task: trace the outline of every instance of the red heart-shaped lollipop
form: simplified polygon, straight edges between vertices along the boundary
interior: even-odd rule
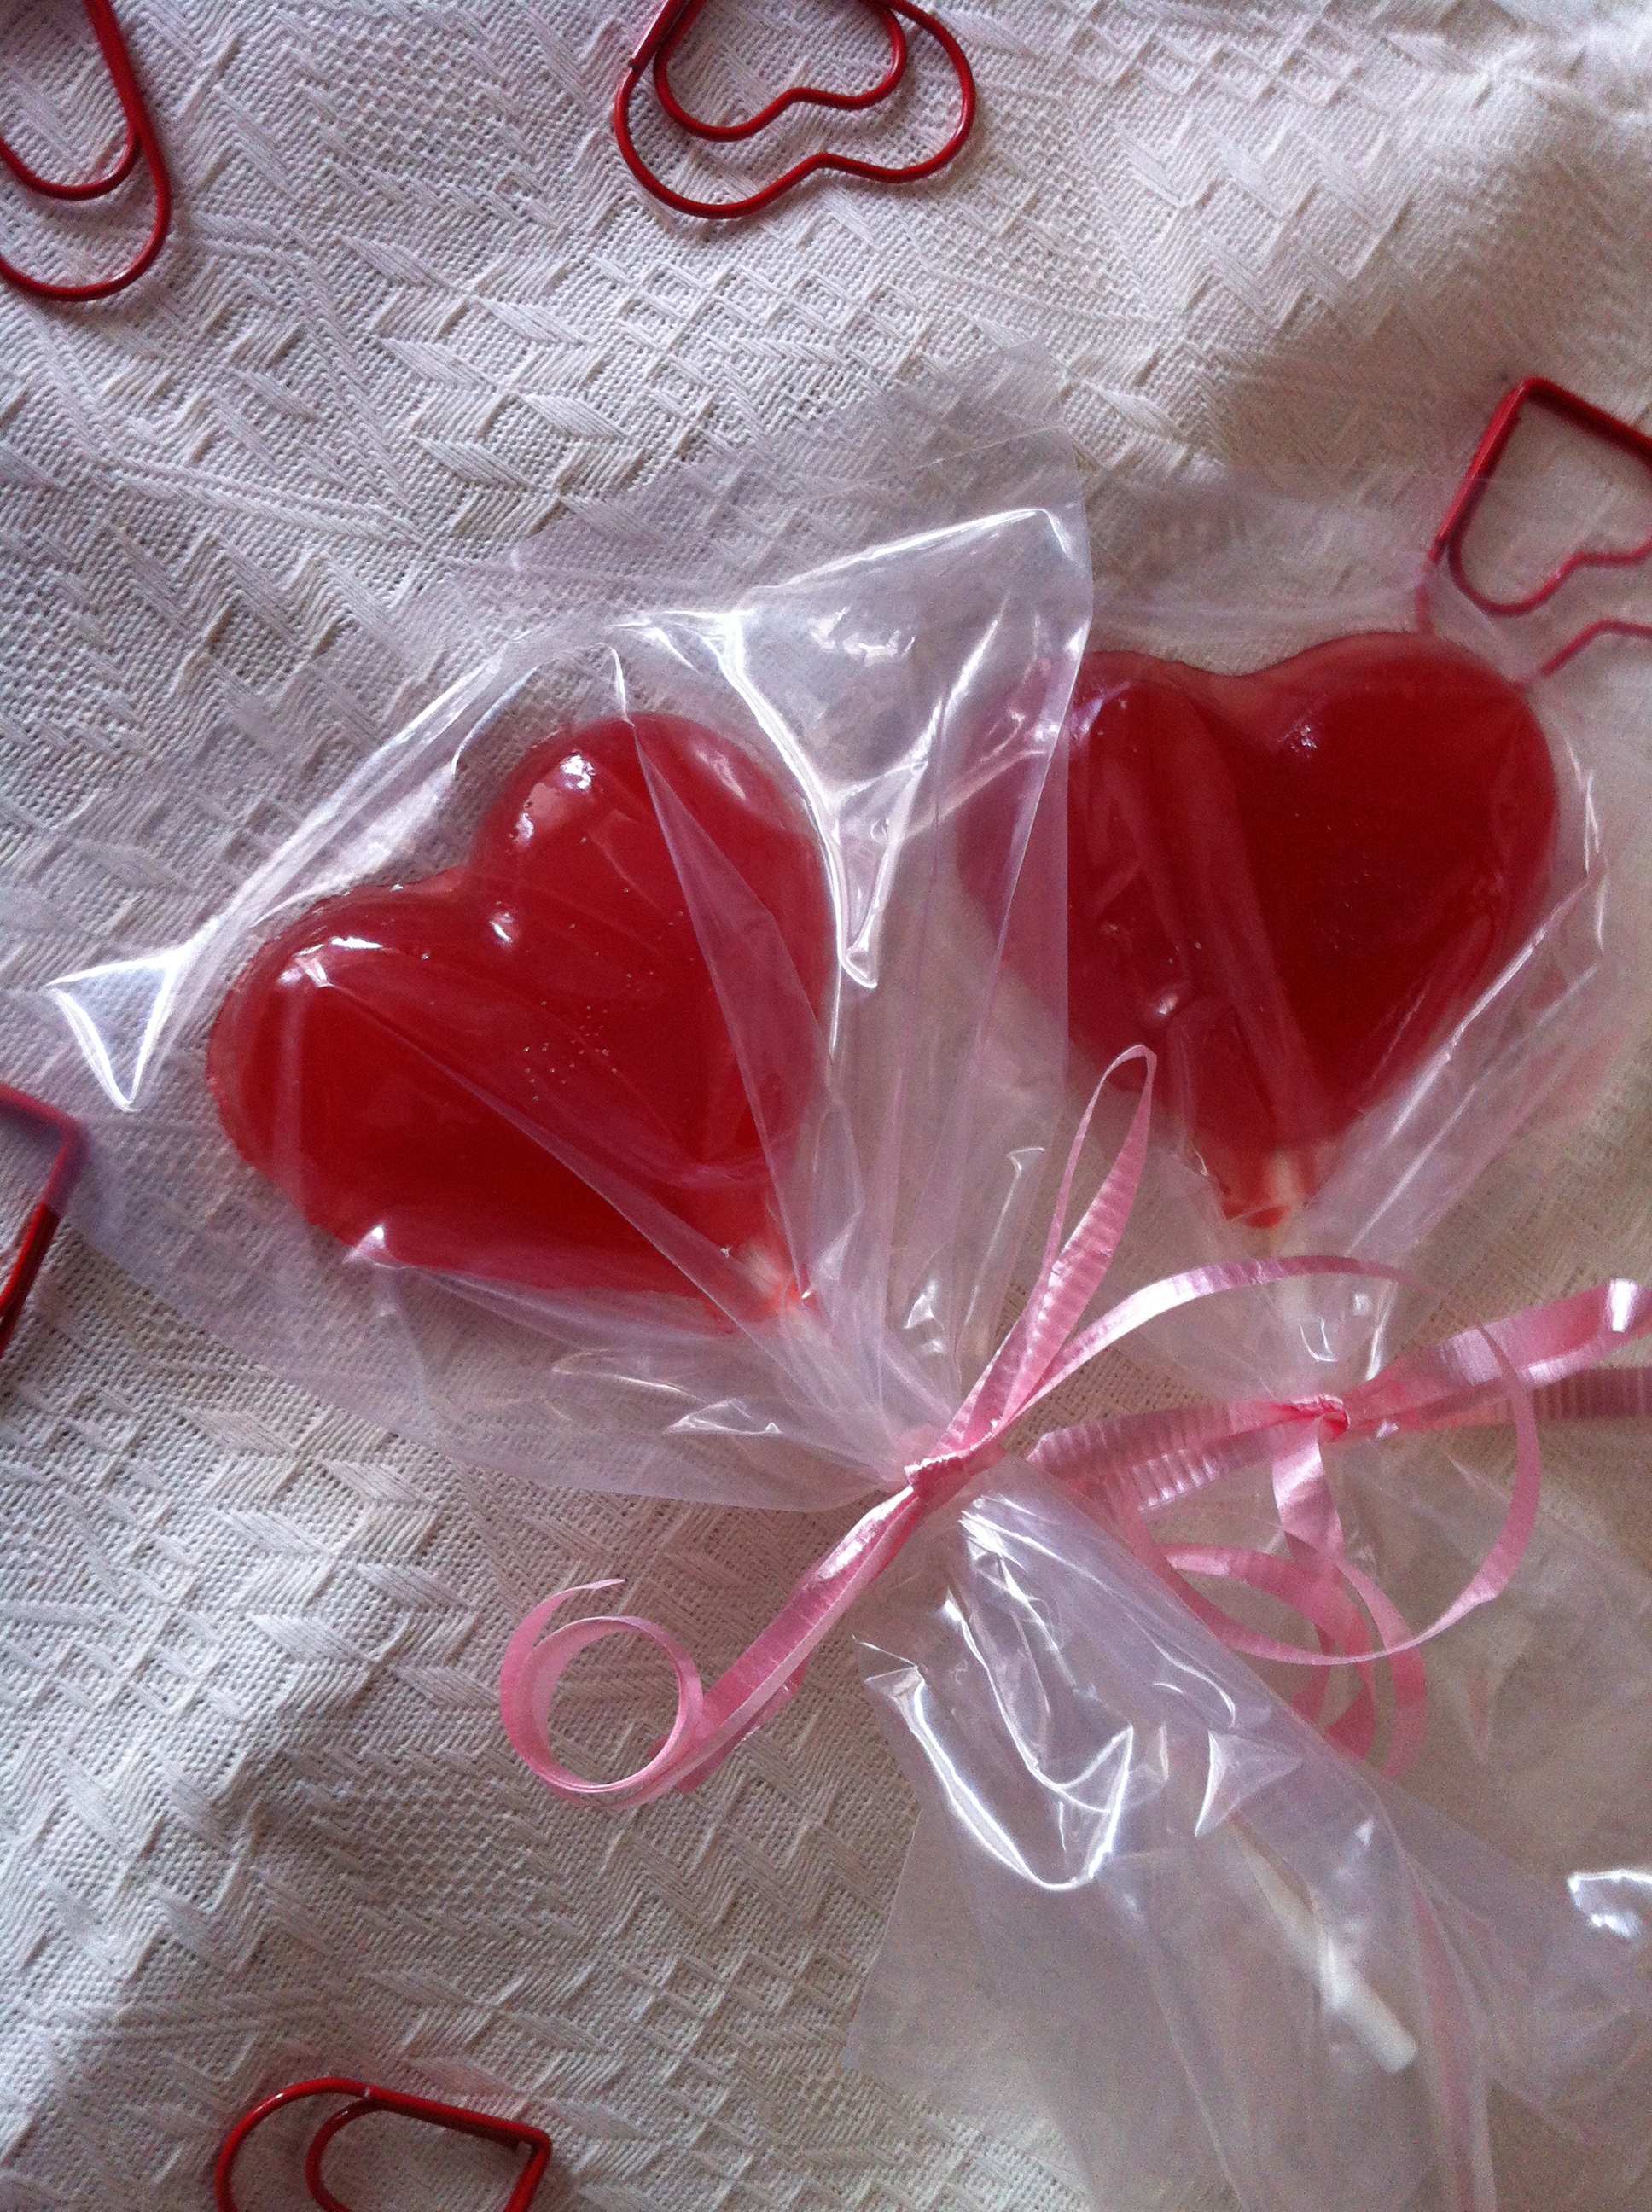
[[[820,1003],[829,944],[824,883],[815,848],[772,781],[735,746],[686,720],[646,714],[560,732],[527,755],[488,810],[465,865],[410,884],[363,887],[317,906],[259,951],[229,991],[210,1037],[207,1072],[225,1127],[245,1158],[285,1191],[310,1221],[370,1256],[536,1290],[688,1291],[686,1279],[644,1235],[556,1155],[570,1149],[700,1234],[770,1293],[785,1273],[772,1182],[731,1035],[645,775],[642,756],[680,811],[744,884],[752,918],[766,908],[801,986],[774,1014],[783,1022]],[[795,1127],[805,1103],[813,1057],[804,1045],[764,1104],[770,1134]]]
[[[1343,638],[1247,677],[1227,677],[1130,653],[1093,653],[1082,664],[1069,726],[1070,1003],[1072,1032],[1102,1062],[1143,1040],[1160,1054],[1163,1092],[1234,1218],[1274,1228],[1325,1182],[1356,1119],[1400,1085],[1521,944],[1541,909],[1551,871],[1558,801],[1546,738],[1520,691],[1474,657],[1430,637],[1372,634]]]

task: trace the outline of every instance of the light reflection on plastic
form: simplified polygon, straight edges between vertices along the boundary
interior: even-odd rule
[[[143,1078],[178,1001],[181,980],[196,959],[205,933],[182,944],[147,957],[117,963],[62,977],[46,986],[46,994],[60,1010],[95,1079],[110,1101],[122,1112],[134,1111]],[[135,1037],[129,1054],[123,1053],[124,1068],[118,1070],[115,1063],[116,1039]]]
[[[1589,1869],[1575,1872],[1567,1877],[1567,1887],[1572,1903],[1591,1926],[1634,1945],[1645,1942],[1652,1913],[1652,1869],[1631,1867],[1608,1869]]]
[[[331,988],[333,980],[327,965],[330,952],[374,952],[381,949],[376,940],[355,937],[337,936],[328,939],[322,945],[308,947],[297,955],[279,979],[283,983],[297,981],[301,975],[319,988]]]

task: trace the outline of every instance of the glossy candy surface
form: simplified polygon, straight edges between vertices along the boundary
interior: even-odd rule
[[[1082,664],[1069,726],[1070,1003],[1072,1033],[1102,1064],[1139,1040],[1161,1054],[1163,1091],[1232,1215],[1261,1230],[1277,1227],[1326,1180],[1356,1119],[1404,1082],[1521,943],[1543,905],[1551,869],[1558,802],[1548,744],[1520,691],[1471,655],[1430,637],[1370,634],[1340,639],[1248,676],[1225,677],[1131,653],[1092,653]]]
[[[726,1024],[638,752],[728,869],[749,889],[731,894],[774,919],[766,955],[795,969],[789,1016],[821,1002],[830,944],[825,884],[812,843],[772,781],[732,744],[689,721],[646,714],[565,731],[533,749],[498,793],[462,866],[408,884],[365,887],[319,904],[260,951],[228,993],[210,1038],[207,1073],[225,1127],[239,1150],[316,1224],[366,1255],[531,1289],[688,1291],[689,1283],[638,1229],[556,1156],[568,1147],[698,1232],[771,1295],[787,1278],[772,1181]],[[794,1130],[805,1103],[812,1060],[805,1049],[768,1101],[773,1130]]]

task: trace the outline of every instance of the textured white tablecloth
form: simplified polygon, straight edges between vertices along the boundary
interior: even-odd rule
[[[983,120],[965,159],[920,193],[817,188],[758,224],[712,230],[669,217],[630,184],[604,125],[622,53],[653,0],[121,0],[179,184],[179,222],[157,276],[109,307],[60,313],[0,293],[0,853],[15,878],[45,883],[65,823],[106,853],[106,901],[88,942],[133,942],[191,863],[224,862],[261,830],[256,744],[239,817],[201,806],[190,763],[226,721],[282,746],[282,687],[352,623],[371,623],[410,589],[688,453],[809,415],[1011,333],[1047,341],[1097,500],[1110,467],[1288,461],[1351,473],[1369,459],[1455,454],[1509,380],[1542,369],[1639,418],[1652,397],[1652,10],[1581,0],[996,0],[947,12],[978,66]],[[557,2138],[546,2204],[621,2212],[1070,2205],[1035,2129],[1016,2143],[847,2074],[838,2055],[895,1887],[911,1809],[838,1648],[796,1704],[695,1797],[619,1816],[558,1807],[507,1753],[493,1698],[515,1603],[614,1566],[657,1616],[750,1632],[835,1526],[485,1486],[493,1523],[518,1533],[507,1598],[452,1468],[307,1400],[185,1326],[66,1233],[0,1376],[0,2208],[202,2206],[218,2136],[255,2094],[335,2068],[531,2113]],[[1493,1312],[1602,1274],[1652,1269],[1652,1063],[1642,1057],[1527,1220],[1461,1283],[1458,1309]],[[0,8],[0,114],[22,149],[71,167],[112,139],[108,94],[71,0]],[[833,0],[712,0],[695,76],[713,99],[719,35],[756,57],[720,76],[732,98],[776,85],[787,22],[829,27],[843,82],[878,52],[868,26]],[[392,2148],[372,2124],[328,2172],[360,2209],[497,2203],[505,2163]],[[1557,1508],[1652,1558],[1643,1452],[1557,1452]],[[61,237],[0,177],[0,242],[39,261]],[[25,972],[27,896],[10,895],[4,974]],[[81,228],[110,256],[137,231],[94,216]],[[272,2162],[248,2168],[249,2200],[283,2203]]]

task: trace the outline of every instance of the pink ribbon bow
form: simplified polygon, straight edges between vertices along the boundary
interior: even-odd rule
[[[1354,1667],[1361,1678],[1352,1700],[1327,1733],[1353,1756],[1364,1757],[1376,1736],[1376,1663],[1389,1665],[1394,1706],[1386,1765],[1397,1771],[1415,1754],[1425,1709],[1420,1647],[1507,1588],[1533,1533],[1541,1481],[1537,1419],[1636,1416],[1652,1410],[1652,1368],[1597,1369],[1602,1357],[1652,1330],[1652,1289],[1614,1280],[1403,1356],[1344,1397],[1236,1401],[1127,1415],[1045,1433],[1024,1457],[1084,1499],[1232,1648],[1247,1656],[1315,1670],[1297,1706],[1317,1719],[1333,1668]],[[1146,1154],[1155,1056],[1138,1046],[1113,1065],[1143,1060],[1147,1079],[1120,1155],[1066,1245],[1060,1240],[1099,1086],[1075,1136],[1041,1265],[1025,1307],[932,1452],[904,1470],[904,1486],[873,1506],[795,1587],[774,1621],[708,1691],[683,1644],[659,1624],[627,1615],[583,1618],[542,1633],[570,1599],[618,1586],[608,1581],[558,1593],[529,1613],[511,1638],[501,1671],[501,1710],[509,1739],[524,1760],[560,1796],[641,1802],[701,1784],[747,1734],[795,1695],[813,1651],[928,1515],[1006,1454],[1005,1437],[1023,1417],[1100,1353],[1169,1311],[1224,1292],[1317,1274],[1412,1281],[1389,1266],[1327,1255],[1239,1261],[1189,1270],[1139,1289],[1082,1329],[1078,1325],[1111,1265],[1138,1192]],[[1508,1511],[1489,1553],[1463,1590],[1428,1627],[1413,1632],[1385,1592],[1350,1560],[1324,1466],[1323,1446],[1344,1437],[1385,1437],[1513,1419],[1517,1468]],[[550,1754],[549,1709],[567,1666],[589,1646],[618,1633],[641,1634],[661,1649],[677,1676],[675,1722],[651,1758],[633,1774],[606,1783],[580,1777]],[[1145,1517],[1247,1466],[1269,1462],[1286,1553],[1191,1545],[1159,1546]],[[1287,1603],[1312,1626],[1319,1648],[1311,1650],[1248,1629],[1218,1607],[1186,1578],[1191,1575],[1246,1583]]]

